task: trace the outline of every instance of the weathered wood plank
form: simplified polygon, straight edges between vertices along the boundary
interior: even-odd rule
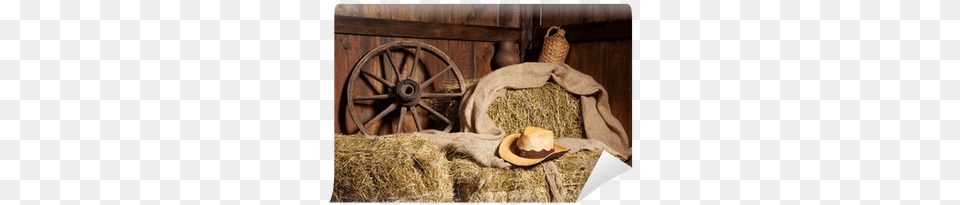
[[[624,116],[618,116],[630,140],[630,146],[632,146],[632,95],[632,79],[628,78],[623,78],[618,80],[622,82],[626,82],[627,88],[622,97],[620,103],[624,103],[621,107],[626,109],[618,110],[623,113]],[[626,40],[622,41],[618,41],[618,52],[623,54],[622,58],[618,61],[619,67],[618,71],[621,76],[632,76],[632,54],[631,56],[632,48],[632,41]]]
[[[520,15],[519,11],[520,6],[516,4],[500,4],[498,12],[498,26],[502,27],[506,27],[519,28],[520,26],[520,20],[519,22]]]
[[[379,7],[377,5],[369,4],[365,4],[363,5],[359,5],[360,12],[360,16],[358,17],[377,18],[384,18],[386,17],[380,15]]]
[[[368,18],[344,16],[335,16],[335,34],[347,34],[373,36],[402,37],[411,38],[433,39],[456,40],[481,41],[518,41],[521,36],[521,30],[514,28],[505,28],[490,26],[483,26],[439,23]]]
[[[471,7],[471,14],[473,14],[473,17],[471,25],[475,25],[490,26],[501,27],[498,25],[499,13],[499,6],[491,4],[483,4],[479,5],[467,5]]]
[[[467,25],[474,25],[472,20],[476,17],[472,13],[472,9],[465,5],[449,5],[449,12],[450,19],[447,23]]]
[[[474,46],[473,51],[475,51],[474,58],[473,60],[475,65],[474,76],[469,79],[477,78],[481,78],[492,71],[491,63],[493,55],[495,55],[495,49],[494,43],[490,42],[473,42]]]
[[[536,22],[537,27],[549,27],[554,25],[558,25],[571,24],[563,21],[566,19],[564,18],[578,14],[572,12],[574,7],[582,7],[582,5],[572,5],[550,4],[543,4],[541,5],[537,5],[536,12],[537,16],[541,17],[541,20]]]
[[[540,19],[538,11],[539,11],[538,5],[521,5],[521,14],[520,25],[522,32],[520,44],[521,48],[520,50],[522,62],[536,62],[540,51],[540,44],[542,43],[542,39],[536,39],[536,29],[538,28],[537,24]]]
[[[391,19],[398,20],[405,20],[414,21],[418,20],[418,16],[415,15],[414,10],[415,7],[418,7],[418,5],[406,4],[402,5],[384,5],[393,8],[392,11]]]
[[[334,72],[335,84],[335,99],[340,100],[335,103],[335,115],[337,120],[335,120],[335,133],[353,133],[358,129],[352,124],[352,119],[346,112],[346,99],[341,96],[350,96],[346,92],[346,82],[354,65],[359,58],[359,48],[356,44],[359,40],[359,36],[340,35],[335,35],[335,59],[345,59],[334,61],[336,71]]]
[[[566,15],[562,16],[562,25],[582,24],[585,18],[586,12],[587,11],[585,6],[577,5],[567,5],[566,11]]]
[[[571,43],[565,63],[572,67],[573,68],[581,72],[583,72],[582,58],[583,58],[582,53],[582,44],[580,43]]]
[[[604,44],[601,42],[590,42],[588,43],[583,43],[582,54],[581,52],[582,58],[583,72],[602,84],[603,80],[604,72],[607,69],[603,66],[605,65],[605,61],[608,57],[604,52]]]
[[[443,12],[441,7],[446,5],[428,4],[422,4],[415,8],[415,15],[417,15],[417,21],[428,22],[448,23],[449,18],[445,18],[447,12]]]
[[[475,66],[473,63],[474,53],[470,42],[462,41],[456,41],[452,40],[448,42],[448,48],[449,52],[446,53],[458,66],[464,79],[468,79],[473,78],[475,73],[472,71],[476,70]]]
[[[612,18],[608,19],[612,21],[617,20],[630,20],[632,19],[632,15],[631,8],[629,5],[613,5],[611,9],[610,13]]]
[[[603,44],[603,53],[606,55],[603,63],[603,75],[601,83],[610,94],[609,99],[611,111],[625,129],[626,133],[630,133],[631,114],[630,109],[632,105],[630,97],[631,82],[622,76],[630,76],[630,46],[630,41],[605,41],[601,42],[596,42]]]
[[[588,16],[584,19],[583,23],[588,23],[601,22],[607,20],[606,16],[608,11],[607,11],[603,5],[599,5],[595,4],[593,5],[586,5],[588,12],[584,15]]]

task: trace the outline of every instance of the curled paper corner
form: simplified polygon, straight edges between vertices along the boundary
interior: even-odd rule
[[[581,202],[586,197],[602,185],[617,176],[621,175],[631,168],[631,167],[608,152],[609,151],[604,150],[581,191],[576,202]]]

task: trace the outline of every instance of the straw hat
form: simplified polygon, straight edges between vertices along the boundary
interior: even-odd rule
[[[554,143],[554,136],[552,131],[536,127],[527,127],[522,134],[513,134],[505,137],[499,146],[498,152],[501,158],[517,166],[530,166],[545,160],[556,158],[570,150]]]

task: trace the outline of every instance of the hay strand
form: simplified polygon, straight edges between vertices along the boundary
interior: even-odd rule
[[[444,153],[432,143],[416,134],[376,138],[363,136],[337,136],[336,149],[336,169],[334,197],[343,201],[436,202],[519,202],[546,203],[552,200],[542,164],[528,167],[514,167],[507,169],[484,167],[465,155],[454,153]],[[572,94],[553,82],[548,82],[540,88],[510,89],[491,103],[487,113],[494,123],[508,133],[519,133],[529,125],[552,130],[557,138],[584,138],[583,125],[580,108],[579,96]],[[601,150],[585,150],[566,154],[553,161],[559,172],[560,202],[575,202],[601,154]],[[429,105],[446,116],[459,116],[459,99],[438,98],[430,100]],[[431,129],[442,129],[447,124],[431,115],[429,124]],[[437,92],[459,92],[460,86],[456,83],[448,83]],[[475,79],[464,82],[468,88],[478,83]]]
[[[515,167],[507,169],[484,167],[468,158],[457,155],[452,157],[450,172],[456,192],[456,201],[467,202],[521,202],[544,203],[551,202],[551,196],[543,170],[543,163],[529,167]],[[564,202],[575,202],[601,154],[601,150],[585,150],[579,152],[566,154],[554,160],[560,174],[560,184],[563,198],[557,201]]]
[[[436,145],[418,134],[402,134],[393,136],[377,137],[361,135],[335,135],[335,168],[334,191],[332,201],[337,202],[452,202],[453,193],[452,182],[449,176],[449,163],[446,159],[442,150],[438,149]]]
[[[543,86],[538,88],[516,89],[508,89],[505,94],[497,98],[489,105],[487,113],[497,126],[503,129],[508,133],[521,133],[523,129],[529,126],[539,127],[554,131],[555,137],[560,138],[584,138],[583,125],[579,96],[570,93],[554,82],[549,81]],[[438,99],[431,102],[431,106],[447,116],[460,116],[459,109],[459,100]],[[459,84],[454,83],[448,83],[437,92],[459,92]],[[476,84],[478,80],[472,79],[465,82],[468,88]],[[431,125],[441,124],[445,126],[446,124],[439,120],[431,119]]]

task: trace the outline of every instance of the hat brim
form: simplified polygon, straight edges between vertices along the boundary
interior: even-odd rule
[[[498,149],[498,155],[506,161],[518,166],[528,166],[533,165],[542,161],[555,158],[560,156],[564,154],[570,150],[566,148],[554,143],[554,152],[553,152],[542,158],[528,158],[522,157],[517,154],[519,152],[517,147],[515,145],[515,141],[519,138],[520,134],[511,134],[503,139]]]

